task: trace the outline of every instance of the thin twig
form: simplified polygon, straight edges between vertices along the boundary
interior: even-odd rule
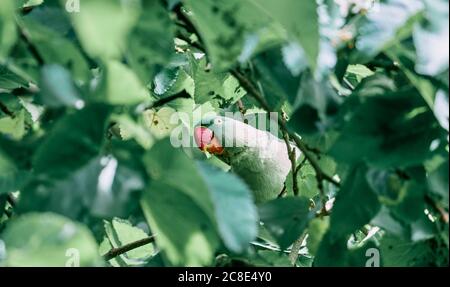
[[[306,145],[306,148],[311,152],[317,155],[318,156],[320,156],[322,153],[320,149]]]
[[[125,245],[120,247],[114,248],[110,250],[105,254],[103,256],[106,262],[118,256],[138,248],[154,242],[155,240],[155,235],[152,236],[148,237]]]
[[[278,194],[277,198],[281,198],[285,195],[287,190],[286,185],[285,183],[284,183],[282,191]]]
[[[306,164],[307,160],[307,159],[305,156],[304,159],[302,161],[297,167],[295,171],[296,174],[298,174],[302,167]]]
[[[0,110],[5,114],[12,118],[16,117],[15,116],[13,112],[9,110],[9,108],[1,102],[0,103]]]
[[[7,217],[10,218],[13,216],[13,212],[11,210],[7,209],[5,209],[4,212]]]
[[[22,15],[26,15],[30,13],[33,9],[41,5],[39,4],[37,5],[32,5],[24,7],[22,7],[18,9],[17,8],[17,13],[21,14]]]
[[[247,111],[244,104],[243,103],[241,99],[239,99],[236,103],[239,110],[243,117],[244,115],[245,117],[245,115]]]
[[[351,84],[349,80],[344,77],[343,80],[344,82],[352,91],[355,90],[355,87]]]
[[[45,61],[36,47],[32,42],[30,39],[30,38],[26,31],[21,27],[19,27],[19,36],[21,40],[25,43],[28,50],[36,60],[39,65],[40,66],[44,65]]]
[[[17,203],[16,200],[16,199],[11,193],[9,194],[8,194],[7,198],[7,202],[12,206],[10,207],[15,207]]]
[[[188,32],[196,35],[198,39],[200,47],[204,47],[202,38],[200,34],[196,30],[195,26],[186,14],[186,12],[182,9],[184,9],[182,3],[180,3],[175,6],[173,10],[176,15],[176,16],[180,22],[184,23],[184,27],[186,30]],[[204,50],[205,49],[201,48],[200,49],[204,51]],[[187,41],[188,43],[191,41]]]
[[[440,216],[440,220],[447,224],[449,223],[449,213],[435,202],[428,194],[425,198],[425,201],[428,202],[429,205],[433,207],[437,213],[439,213]]]
[[[4,67],[12,73],[20,77],[27,82],[30,87],[30,89],[38,91],[39,89],[36,84],[33,78],[29,75],[21,68],[11,61],[9,60],[1,60],[0,58],[0,66]]]
[[[285,142],[287,149],[288,155],[291,162],[291,170],[292,182],[293,194],[298,197],[299,192],[298,183],[296,175],[296,154],[295,149],[291,147],[289,136],[287,132],[288,131],[283,130],[283,138]]]
[[[145,108],[147,110],[159,107],[164,105],[177,99],[186,98],[191,98],[191,94],[190,96],[184,89],[182,92],[163,98],[157,100]]]
[[[35,94],[39,92],[40,90],[38,86],[30,82],[29,84],[28,82],[28,87],[22,87],[16,88],[10,91],[11,94],[17,96],[19,96],[29,94]]]
[[[330,176],[323,172],[319,164],[315,158],[311,155],[304,143],[299,136],[294,133],[291,133],[291,135],[296,144],[299,148],[304,154],[308,161],[311,165],[315,171],[318,178],[319,179],[327,181],[331,183],[337,187],[340,187],[340,183],[336,180]]]
[[[295,265],[299,256],[299,252],[305,239],[307,233],[305,232],[303,232],[301,236],[293,243],[289,256],[290,261],[292,265]]]
[[[180,33],[177,33],[176,36],[177,38],[182,40],[186,42],[191,46],[195,48],[196,48],[204,53],[205,53],[205,51],[202,45],[197,42],[193,42],[191,39]]]
[[[318,218],[322,218],[326,216],[330,216],[331,214],[331,210],[327,210],[326,207],[326,201],[324,204],[322,201],[323,206],[319,212],[315,214],[315,217]]]

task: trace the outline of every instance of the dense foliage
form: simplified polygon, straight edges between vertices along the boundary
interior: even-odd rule
[[[449,235],[448,214],[449,205],[448,160],[449,22],[448,2],[444,0],[335,1],[331,0],[128,0],[0,0],[0,266],[235,266],[377,266],[379,257],[381,266],[448,266]],[[174,148],[167,137],[178,126],[168,120],[174,112],[193,113],[199,111],[234,111],[249,114],[273,111],[285,114],[285,135],[297,135],[304,154],[298,163],[298,177],[288,176],[284,197],[256,206],[247,186],[220,161],[193,148]],[[145,243],[124,251],[121,247],[140,241]],[[192,133],[192,124],[184,124]]]

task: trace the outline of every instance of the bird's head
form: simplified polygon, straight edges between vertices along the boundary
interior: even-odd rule
[[[201,121],[196,127],[194,131],[194,137],[197,145],[202,151],[217,155],[222,155],[225,151],[235,153],[252,147],[261,149],[267,142],[267,133],[259,130],[239,120],[233,118],[216,115],[215,116],[205,117]]]
[[[226,117],[216,116],[209,117],[203,118],[201,122],[195,127],[194,132],[194,138],[197,145],[203,152],[207,152],[216,155],[221,155],[224,151],[225,142],[223,138],[224,132],[223,133],[225,118]]]

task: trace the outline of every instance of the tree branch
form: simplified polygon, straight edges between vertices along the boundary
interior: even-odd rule
[[[118,256],[138,248],[154,242],[155,240],[155,235],[149,237],[133,242],[120,247],[111,249],[107,253],[103,255],[103,259],[104,258],[106,262]]]
[[[191,98],[191,94],[190,96],[184,89],[183,91],[174,95],[173,95],[159,99],[154,102],[145,108],[145,110],[147,110],[159,107],[164,105],[177,99],[186,98]]]

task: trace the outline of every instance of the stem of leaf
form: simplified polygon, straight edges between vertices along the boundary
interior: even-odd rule
[[[155,235],[152,236],[148,237],[125,245],[120,247],[114,248],[110,250],[105,254],[103,256],[106,262],[118,256],[138,248],[154,242],[155,240]]]

